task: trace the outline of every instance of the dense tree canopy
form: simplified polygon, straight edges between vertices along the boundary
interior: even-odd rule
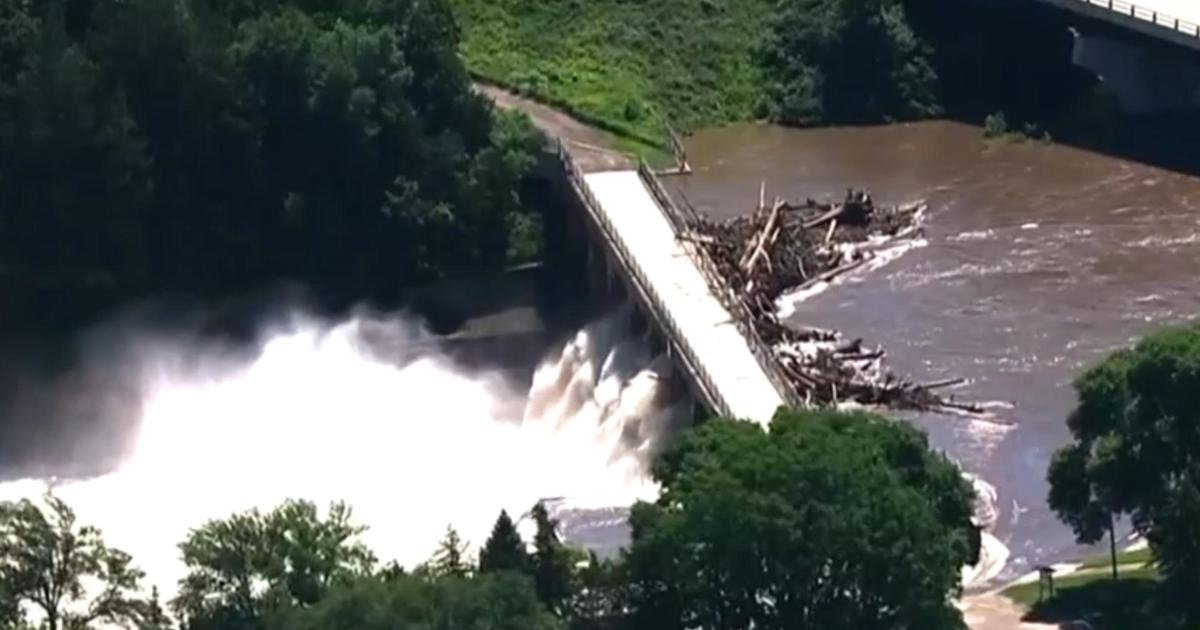
[[[1097,541],[1104,533],[1110,514],[1130,514],[1135,529],[1146,536],[1163,571],[1168,594],[1174,595],[1178,606],[1200,620],[1200,607],[1194,595],[1200,591],[1200,373],[1200,326],[1170,329],[1147,337],[1131,350],[1121,350],[1080,376],[1075,385],[1080,401],[1067,422],[1075,441],[1055,454],[1048,475],[1051,484],[1050,505],[1066,523],[1072,526],[1081,542]]]
[[[532,134],[524,119],[495,115],[490,105],[471,91],[469,78],[456,56],[457,28],[443,0],[20,0],[0,3],[0,159],[0,281],[77,294],[94,290],[114,297],[160,290],[222,292],[281,277],[299,278],[361,298],[464,268],[495,269],[508,253],[510,228],[521,212],[516,187],[531,161]]]
[[[430,579],[408,576],[386,582],[376,579],[366,579],[335,591],[317,605],[281,616],[268,627],[282,630],[391,630],[401,628],[420,628],[424,630],[561,630],[564,625],[540,604],[527,577],[513,573],[499,573],[469,578],[449,577]]]
[[[523,573],[528,571],[530,566],[530,559],[523,542],[513,522],[506,511],[502,511],[493,528],[491,535],[482,548],[479,555],[479,569],[481,573],[490,573],[508,571]]]
[[[374,557],[356,538],[364,529],[352,523],[349,507],[339,503],[333,504],[323,518],[312,502],[290,501],[265,514],[255,510],[207,523],[192,532],[180,546],[188,573],[182,581],[173,607],[186,628],[231,629],[259,627],[265,615],[277,610],[315,604],[333,587],[369,573],[374,563]]]
[[[929,116],[937,112],[936,76],[929,62],[929,50],[915,35],[908,22],[901,0],[784,0],[777,4],[777,15],[770,37],[762,48],[764,83],[764,105],[773,119],[789,124],[858,123]]]
[[[971,559],[972,491],[955,466],[930,451],[924,435],[908,426],[871,415],[780,411],[766,433],[754,424],[712,421],[685,435],[654,469],[663,493],[655,504],[637,504],[631,518],[633,541],[628,557],[631,599],[640,628],[819,628],[823,630],[922,629],[961,628],[963,620],[951,601],[959,589],[960,567]]]
[[[572,556],[559,538],[557,521],[551,517],[544,503],[538,502],[532,509],[531,513],[536,525],[533,559],[533,577],[538,598],[551,610],[563,615],[565,603],[572,593],[572,579],[573,575]]]
[[[0,628],[22,627],[23,622],[36,623],[47,630],[84,630],[106,626],[128,627],[153,616],[153,607],[138,597],[142,572],[134,567],[130,555],[106,545],[94,527],[79,525],[72,509],[58,498],[47,494],[42,504],[27,500],[14,503],[0,503]],[[36,615],[34,619],[24,620],[22,605],[28,606]]]

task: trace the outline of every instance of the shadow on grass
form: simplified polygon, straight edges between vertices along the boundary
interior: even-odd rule
[[[1059,589],[1053,598],[1034,604],[1024,620],[1044,623],[1065,624],[1077,620],[1085,620],[1096,630],[1178,630],[1178,626],[1172,624],[1160,614],[1156,614],[1152,607],[1158,582],[1150,578],[1132,577],[1115,581],[1105,578]]]

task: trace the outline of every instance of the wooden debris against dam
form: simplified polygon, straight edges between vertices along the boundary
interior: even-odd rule
[[[754,214],[719,222],[710,221],[690,209],[687,230],[680,236],[698,246],[714,269],[727,299],[731,299],[755,336],[766,346],[795,397],[810,404],[831,405],[854,403],[905,409],[983,411],[975,405],[957,403],[936,393],[963,382],[960,378],[922,385],[896,376],[884,368],[885,351],[867,345],[860,339],[845,341],[838,332],[819,329],[798,329],[781,324],[775,303],[783,294],[807,290],[821,283],[827,283],[874,261],[881,250],[919,235],[926,204],[921,202],[894,207],[877,207],[868,192],[850,190],[839,204],[806,199],[798,204],[779,199],[768,205],[764,189]]]

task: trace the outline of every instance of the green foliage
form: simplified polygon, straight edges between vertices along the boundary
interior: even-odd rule
[[[1147,547],[1136,550],[1119,552],[1116,557],[1118,565],[1132,565],[1137,568],[1145,568],[1154,564],[1153,550]],[[1109,554],[1103,554],[1085,560],[1080,568],[1084,570],[1097,568],[1106,569],[1110,567],[1112,558]]]
[[[1127,572],[1118,580],[1112,580],[1107,570],[1100,570],[1055,578],[1055,597],[1039,600],[1040,593],[1037,581],[1006,588],[1002,594],[1030,608],[1028,617],[1031,621],[1054,624],[1085,620],[1096,630],[1126,630],[1132,628],[1143,630],[1185,630],[1154,608],[1154,593],[1158,586],[1159,575],[1151,567]]]
[[[1062,520],[1071,525],[1080,541],[1096,540],[1108,514],[1131,514],[1135,529],[1147,537],[1164,576],[1164,594],[1172,596],[1176,608],[1194,621],[1200,620],[1200,608],[1193,594],[1200,591],[1200,465],[1200,419],[1200,326],[1164,330],[1143,340],[1134,349],[1119,351],[1081,376],[1074,384],[1080,400],[1067,422],[1075,441],[1055,454],[1048,473],[1051,486],[1049,504]]]
[[[930,52],[911,30],[901,0],[782,0],[777,3],[778,16],[760,52],[764,78],[763,108],[771,119],[788,124],[857,123],[930,116],[937,113],[936,76],[928,60]]]
[[[663,136],[662,122],[665,118],[683,129],[752,117],[759,87],[759,71],[753,59],[754,44],[770,22],[772,0],[717,2],[710,0],[662,0],[657,2],[545,0],[450,0],[463,30],[462,52],[472,71],[501,84],[601,120],[608,129],[659,142]]]
[[[910,28],[900,0],[749,0],[721,3],[708,0],[665,0],[660,2],[594,1],[452,0],[464,30],[462,51],[473,72],[513,89],[601,120],[607,128],[642,138],[661,138],[663,119],[685,129],[763,116],[789,124],[874,121],[927,116],[937,112],[936,79],[928,61],[929,51]]]
[[[468,559],[469,548],[467,544],[453,527],[449,526],[434,555],[426,565],[422,568],[421,573],[435,578],[462,578],[472,574],[472,566]]]
[[[614,560],[600,560],[594,552],[589,552],[586,558],[586,563],[580,562],[583,566],[576,574],[574,581],[574,591],[568,603],[567,617],[570,621],[571,627],[580,630],[598,630],[621,627],[616,621],[624,618],[627,598],[624,566]]]
[[[550,517],[543,503],[539,502],[531,509],[536,526],[533,560],[533,577],[538,598],[551,610],[560,615],[564,613],[564,606],[572,592],[572,573],[571,554],[559,539],[557,530],[558,522]]]
[[[74,512],[60,499],[47,494],[43,506],[28,500],[0,503],[0,615],[0,627],[21,626],[20,604],[28,605],[37,611],[39,625],[47,630],[83,630],[105,626],[138,623],[148,610],[147,604],[136,597],[143,574],[133,566],[129,555],[105,545],[97,528],[78,525]]]
[[[996,112],[986,116],[984,124],[984,133],[986,138],[995,138],[1003,136],[1009,133],[1009,128],[1004,112]]]
[[[517,188],[537,146],[529,125],[510,116],[495,121],[490,103],[472,93],[469,77],[457,57],[458,32],[442,0],[352,0],[337,3],[296,0],[144,0],[80,2],[5,2],[0,9],[0,172],[0,271],[19,275],[39,287],[79,292],[81,287],[100,287],[114,298],[157,290],[223,292],[289,275],[359,298],[434,279],[463,268],[500,269],[510,249],[509,231],[523,226]],[[536,234],[524,234],[521,255],[529,258]]]
[[[520,572],[528,572],[530,565],[530,559],[523,542],[513,522],[506,511],[502,511],[495,524],[491,534],[479,554],[479,573],[492,573],[505,571]]]
[[[751,423],[711,421],[687,433],[658,463],[653,471],[663,490],[656,504],[637,504],[631,518],[633,541],[628,555],[630,600],[641,628],[962,628],[962,619],[952,600],[959,590],[959,568],[972,557],[972,491],[955,466],[930,450],[924,435],[911,427],[868,414],[780,410],[767,433]]]
[[[255,510],[208,522],[192,532],[180,547],[188,573],[180,583],[179,593],[171,604],[186,628],[258,628],[265,614],[284,608],[310,605],[322,599],[330,588],[368,573],[375,562],[370,552],[355,539],[365,529],[352,523],[350,508],[335,502],[323,518],[312,502],[290,501],[265,514]]]
[[[316,606],[293,610],[275,620],[268,627],[283,630],[391,630],[399,628],[419,628],[423,630],[560,630],[564,626],[542,607],[526,577],[510,573],[499,573],[468,578],[448,577],[433,579],[405,576],[386,582],[376,579],[367,579],[335,589]]]

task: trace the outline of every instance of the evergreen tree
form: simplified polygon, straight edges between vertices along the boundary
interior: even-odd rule
[[[137,624],[137,630],[170,630],[173,626],[170,618],[162,606],[159,592],[157,587],[152,587],[151,596],[149,600],[145,602],[144,607]]]
[[[525,572],[530,569],[530,559],[525,549],[525,545],[508,513],[502,510],[493,528],[491,535],[480,552],[479,563],[479,573],[487,573],[504,571]]]
[[[543,503],[539,502],[531,511],[536,524],[535,547],[533,562],[535,586],[539,599],[548,607],[557,613],[561,613],[565,602],[571,595],[571,563],[569,550],[562,544],[557,533],[558,521],[551,518]]]
[[[466,577],[470,572],[470,567],[466,558],[468,547],[456,530],[452,526],[448,526],[447,530],[427,568],[434,577]]]

